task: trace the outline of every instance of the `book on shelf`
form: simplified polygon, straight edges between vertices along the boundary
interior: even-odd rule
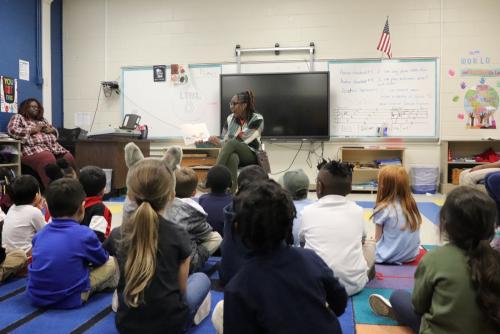
[[[448,162],[452,163],[477,163],[476,159],[472,158],[458,158],[454,159],[452,159],[452,160]]]
[[[12,139],[7,133],[1,132],[0,133],[0,139]]]
[[[376,162],[380,168],[381,167],[388,165],[394,165],[401,166],[402,164],[401,159],[397,158],[393,158],[395,159],[382,159],[376,160]]]
[[[352,184],[352,189],[355,190],[368,190],[377,189],[378,185],[378,182],[374,180],[373,181],[362,183],[360,183]]]
[[[208,157],[208,154],[206,153],[185,153],[184,155],[183,153],[183,158],[204,158]]]

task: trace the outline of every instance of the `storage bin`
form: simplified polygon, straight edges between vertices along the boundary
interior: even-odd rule
[[[110,193],[111,189],[112,181],[112,169],[103,169],[104,173],[105,171],[106,179],[106,184],[104,192],[106,194]]]
[[[411,186],[413,193],[417,194],[421,194],[430,193],[434,194],[437,192],[437,188],[439,177],[439,166],[413,166],[410,171],[410,179]]]

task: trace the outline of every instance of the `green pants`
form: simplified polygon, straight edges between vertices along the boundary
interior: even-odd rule
[[[231,139],[225,143],[220,152],[217,160],[216,165],[222,165],[226,166],[229,170],[231,174],[232,181],[231,192],[234,193],[237,187],[237,175],[238,167],[243,167],[248,165],[257,164],[256,154],[251,150],[247,144],[242,142],[235,139]]]

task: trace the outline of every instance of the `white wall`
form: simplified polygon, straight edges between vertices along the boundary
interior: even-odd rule
[[[457,92],[457,78],[451,78],[446,74],[451,67],[458,70],[461,58],[471,50],[479,50],[493,60],[491,67],[500,62],[500,47],[497,42],[500,22],[496,17],[500,11],[500,1],[496,0],[374,0],[257,1],[147,0],[65,0],[63,6],[64,94],[65,126],[73,127],[75,112],[93,112],[96,106],[100,80],[120,80],[120,67],[126,66],[180,63],[211,63],[234,62],[234,45],[239,44],[243,47],[272,47],[276,41],[282,46],[304,46],[315,41],[317,59],[360,58],[381,57],[375,47],[388,14],[394,57],[439,57],[441,61],[440,101],[441,105],[441,133],[446,137],[467,136],[471,133],[482,135],[482,130],[465,131],[463,121],[457,120],[457,115],[464,106],[450,101]],[[406,143],[406,164],[439,164],[439,147],[437,143]],[[101,97],[94,128],[120,124],[119,96],[114,95],[109,98]],[[299,144],[268,144],[266,148],[269,152],[273,171],[279,171],[289,166]],[[286,60],[307,58],[302,54],[288,54],[277,57],[272,55],[248,57],[244,60]],[[293,166],[305,168],[313,182],[316,169],[309,168],[306,161],[307,150],[299,154]],[[341,143],[325,143],[325,156],[334,158]]]

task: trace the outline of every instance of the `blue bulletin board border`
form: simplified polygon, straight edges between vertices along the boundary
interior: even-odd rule
[[[409,136],[398,137],[394,136],[381,137],[375,136],[337,136],[331,133],[329,138],[333,141],[343,141],[347,140],[352,141],[386,141],[389,139],[401,139],[405,141],[424,141],[426,142],[439,140],[440,126],[440,111],[439,107],[440,103],[439,86],[440,82],[439,63],[439,58],[431,57],[426,57],[424,58],[400,58],[386,59],[374,58],[352,59],[336,59],[328,61],[328,66],[332,64],[345,64],[368,63],[384,63],[382,62],[394,63],[401,62],[414,63],[419,62],[434,63],[435,76],[434,80],[435,100],[435,131],[433,136],[423,136],[419,137]],[[332,76],[330,76],[331,81]]]

